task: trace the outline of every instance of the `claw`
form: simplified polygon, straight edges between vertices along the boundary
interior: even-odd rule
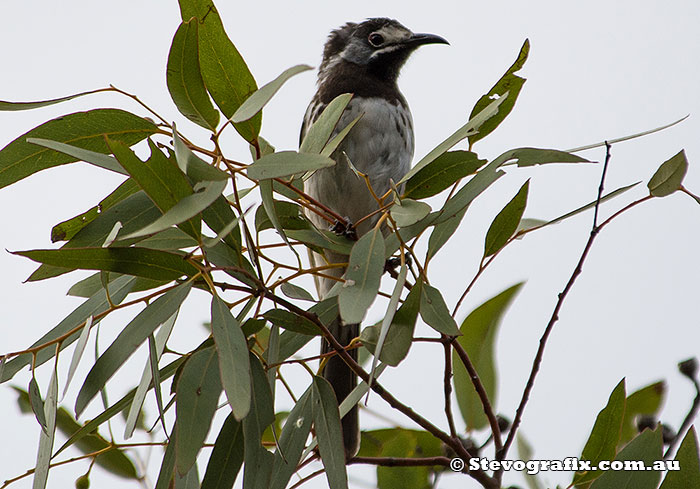
[[[346,218],[344,222],[342,221],[336,221],[330,229],[335,234],[340,236],[344,236],[349,239],[357,242],[358,238],[356,230],[348,218]]]

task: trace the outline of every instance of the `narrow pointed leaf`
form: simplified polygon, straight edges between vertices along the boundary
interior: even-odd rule
[[[309,301],[316,301],[313,297],[309,292],[302,288],[289,282],[285,282],[281,284],[280,288],[283,294],[288,297],[293,299]]]
[[[90,400],[103,388],[105,384],[157,327],[162,324],[176,312],[187,296],[192,286],[192,282],[186,282],[166,293],[151,303],[126,326],[110,346],[97,360],[88,374],[76,400],[75,409],[77,417],[82,413]]]
[[[421,282],[417,282],[402,304],[395,313],[381,352],[378,356],[381,361],[391,366],[397,366],[407,355],[411,346],[417,318],[420,306]],[[367,348],[376,356],[376,347],[379,337],[379,325],[366,327],[360,335],[363,345]],[[375,377],[378,367],[375,371]]]
[[[185,276],[193,276],[198,272],[197,268],[186,261],[182,255],[164,251],[141,248],[77,248],[73,249],[45,250],[36,250],[17,252],[13,253],[49,265],[67,267],[74,269],[97,270],[111,271],[158,280],[171,280]]]
[[[599,412],[588,440],[582,452],[581,459],[591,461],[594,467],[602,460],[614,460],[621,431],[625,408],[625,382],[623,378],[612,392],[606,406]],[[591,471],[587,472],[578,472],[574,475],[573,483],[577,485],[594,480],[603,474],[598,471]]]
[[[302,138],[299,151],[306,153],[320,153],[327,144],[352,96],[349,92],[340,95],[335,98],[324,108],[322,113],[317,118],[310,128],[302,127]],[[309,114],[310,117],[306,118],[311,120],[314,114]]]
[[[251,375],[247,343],[239,322],[234,318],[225,302],[214,295],[212,299],[211,310],[212,331],[218,354],[220,376],[222,384],[235,419],[239,421],[247,415],[250,409],[251,401]]]
[[[428,245],[427,258],[432,259],[454,234],[458,228],[467,210],[468,206],[459,211],[454,216],[436,225],[430,235]]]
[[[174,226],[182,224],[195,217],[201,212],[212,204],[222,193],[227,184],[227,181],[213,181],[203,185],[201,189],[193,194],[183,198],[162,216],[152,223],[136,232],[130,234],[123,237],[123,239],[130,239],[154,234]],[[199,234],[199,228],[195,231]]]
[[[501,322],[504,314],[523,284],[518,283],[483,303],[471,312],[463,322],[460,328],[462,336],[457,339],[467,353],[478,374],[491,403],[495,409],[496,399],[497,373],[495,355],[495,346]],[[468,429],[480,429],[488,425],[481,401],[478,396],[466,369],[457,355],[453,355],[454,386],[459,408]]]
[[[623,488],[646,489],[657,489],[661,476],[661,471],[655,470],[626,470],[620,471],[611,470],[603,472],[598,472],[599,477],[590,485],[590,489],[616,489]],[[646,466],[653,466],[655,461],[663,459],[661,428],[654,430],[646,430],[630,442],[613,460],[620,461],[642,462]],[[694,486],[684,486],[689,488]]]
[[[484,258],[499,252],[516,231],[526,207],[529,187],[529,180],[528,180],[506,206],[501,210],[492,223],[485,237],[484,254]]]
[[[77,368],[80,360],[84,351],[89,335],[90,329],[92,326],[92,315],[85,322],[85,326],[83,326],[81,333],[73,353],[64,388],[63,395],[64,397]]]
[[[32,411],[44,434],[48,434],[47,429],[47,423],[45,413],[44,401],[42,400],[40,390],[35,377],[32,375],[28,388],[28,395]]]
[[[314,427],[321,457],[330,489],[343,489],[348,487],[341,423],[337,401],[333,389],[326,379],[315,375],[313,380],[312,395]]]
[[[674,459],[680,463],[681,471],[668,471],[666,476],[659,489],[683,489],[695,487],[700,487],[700,462],[698,448],[697,436],[694,426],[691,426],[684,438]]]
[[[406,182],[433,161],[465,138],[473,134],[487,121],[492,117],[499,113],[499,107],[508,97],[508,91],[502,96],[490,102],[487,106],[476,115],[470,118],[470,120],[421,159],[396,185]]]
[[[139,191],[139,187],[133,179],[128,179],[121,184],[110,194],[96,205],[85,212],[75,217],[60,223],[54,226],[51,231],[51,242],[66,241],[72,238],[75,234],[101,214],[131,195]]]
[[[77,158],[53,151],[27,142],[27,138],[37,138],[55,141],[102,153],[108,152],[104,139],[105,134],[128,145],[133,145],[157,131],[155,124],[133,114],[117,109],[97,109],[92,111],[69,114],[49,121],[20,136],[0,150],[0,189],[41,170],[77,161]]]
[[[513,64],[492,88],[489,92],[481,97],[475,105],[470,116],[472,118],[490,104],[493,99],[497,97],[502,97],[509,93],[508,99],[503,106],[499,108],[498,114],[487,121],[479,128],[478,133],[469,137],[469,141],[470,145],[490,134],[507,116],[511,112],[525,81],[525,79],[514,74],[521,69],[526,61],[529,53],[530,44],[527,38],[523,44],[516,60]]]
[[[253,395],[250,414],[243,420],[242,424],[244,435],[244,466],[243,489],[268,488],[272,466],[274,462],[274,455],[261,445],[262,437],[266,430],[275,420],[275,415],[273,410],[274,402],[267,376],[258,358],[251,352],[250,357]]]
[[[324,156],[330,157],[336,150],[347,136],[352,129],[359,121],[363,116],[363,114],[361,114],[347,124],[345,127],[332,137],[332,138],[324,147],[320,154]],[[351,169],[353,169],[352,164],[348,158],[347,162],[351,165]]]
[[[287,246],[296,255],[301,267],[301,260],[295,249],[291,245],[286,235],[279,217],[278,217],[274,198],[272,180],[264,180],[259,183],[261,198],[264,210],[271,223]]]
[[[269,489],[285,489],[292,475],[296,470],[306,441],[309,435],[313,417],[311,388],[309,388],[299,399],[287,418],[279,438],[279,442],[272,469]]]
[[[191,19],[180,24],[173,39],[168,57],[166,80],[169,92],[180,113],[195,123],[208,130],[215,131],[219,121],[219,112],[213,107],[202,78],[200,67],[198,47],[198,19]]]
[[[688,162],[684,150],[682,150],[671,158],[663,163],[649,181],[647,185],[652,196],[657,197],[663,197],[671,194],[680,189],[688,167]]]
[[[541,164],[554,163],[591,163],[591,161],[576,155],[563,151],[551,149],[545,149],[524,147],[510,150],[500,155],[495,161],[498,161],[505,165],[514,164],[520,167],[527,167]]]
[[[236,111],[231,118],[232,123],[238,123],[249,120],[262,110],[263,108],[288,79],[300,73],[313,69],[310,65],[297,65],[286,70],[273,80],[261,87],[247,98]]]
[[[437,331],[450,336],[458,336],[461,334],[454,319],[451,315],[439,290],[425,283],[421,284],[420,310],[420,314],[423,320],[430,326]]]
[[[335,165],[335,161],[326,156],[308,153],[299,153],[292,151],[281,151],[263,157],[248,166],[247,173],[249,177],[258,180],[285,177],[305,172],[329,167]]]
[[[124,438],[128,439],[132,436],[138,420],[149,385],[152,383],[153,375],[151,362],[149,357],[149,361],[144,367],[140,382],[135,391],[126,419],[124,433]],[[155,337],[155,348],[156,360],[159,360],[164,350],[167,341],[171,333],[177,318],[177,311],[160,327]],[[153,382],[154,390],[160,391],[160,382]],[[162,382],[159,371],[159,380]],[[162,417],[162,411],[158,414]]]
[[[196,155],[193,152],[180,137],[174,123],[173,126],[173,142],[175,158],[180,170],[195,182],[209,181],[228,180],[229,174],[204,161]]]
[[[0,111],[18,111],[27,110],[44,107],[67,101],[86,95],[103,92],[112,90],[109,88],[98,89],[58,98],[40,101],[28,102],[20,102],[0,101]]]
[[[487,162],[479,159],[476,153],[468,151],[450,151],[439,156],[407,181],[404,197],[419,199],[430,197],[437,194],[446,189],[460,179],[475,172]]]
[[[149,140],[151,155],[146,163],[142,162],[129,148],[122,144],[108,140],[109,147],[120,163],[159,209],[162,213],[167,213],[182,201],[194,193],[186,177],[173,162],[169,159]],[[183,224],[182,229],[195,239],[199,238],[200,225],[199,220],[193,219],[186,224]]]
[[[56,366],[54,366],[48,388],[46,398],[44,405],[44,414],[46,422],[46,430],[41,431],[40,436],[32,489],[45,489],[47,481],[55,435],[57,407],[58,387]]]
[[[361,322],[367,310],[375,300],[377,294],[384,269],[385,258],[385,246],[382,231],[376,226],[372,231],[367,233],[359,239],[353,247],[349,259],[349,264],[345,276],[345,281],[338,297],[338,301],[341,318],[344,322],[349,324]]]
[[[201,485],[201,489],[230,489],[232,488],[244,458],[244,433],[241,423],[236,420],[233,414],[229,414],[224,423],[217,437],[207,465],[206,471]]]
[[[176,412],[177,416],[176,451],[176,467],[179,474],[186,474],[193,465],[209,431],[221,391],[221,385],[216,350],[212,348],[206,348],[193,353],[186,362],[177,383],[176,390]]]
[[[83,161],[92,164],[92,165],[125,175],[127,174],[114,157],[97,152],[88,150],[60,142],[47,139],[29,137],[26,140],[27,143],[36,145],[73,157],[77,160]]]
[[[198,34],[199,60],[202,78],[207,89],[215,102],[225,117],[230,118],[247,98],[257,90],[256,83],[244,60],[225,32],[221,17],[210,1],[205,0],[179,1],[182,20],[186,22],[195,16],[198,20]],[[251,119],[234,125],[239,134],[249,142],[255,141],[259,133],[262,119],[259,114]]]

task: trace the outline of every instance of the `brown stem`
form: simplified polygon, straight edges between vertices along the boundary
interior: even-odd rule
[[[364,457],[356,456],[349,460],[348,464],[365,464],[381,466],[396,467],[438,466],[450,467],[451,458],[440,456],[433,457],[411,458],[381,457]]]
[[[452,411],[451,400],[452,388],[451,384],[452,374],[452,364],[450,342],[448,336],[442,335],[443,340],[445,365],[444,368],[444,408],[450,431],[450,436],[453,438],[457,438],[457,434]]]

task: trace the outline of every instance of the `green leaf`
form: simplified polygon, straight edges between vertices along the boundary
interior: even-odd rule
[[[305,153],[314,153],[319,154],[327,144],[337,125],[339,120],[352,97],[351,93],[346,93],[338,96],[329,103],[310,128],[302,127],[302,138],[299,151]]]
[[[183,229],[188,229],[191,222],[198,214],[208,207],[221,195],[227,184],[225,181],[212,181],[203,185],[193,194],[183,198],[168,211],[150,224],[136,232],[123,236],[122,239],[130,239],[154,234],[172,227],[172,226],[184,224],[187,220],[187,224]],[[195,232],[199,235],[199,229],[195,228]]]
[[[169,442],[168,442],[164,452],[157,480],[154,489],[174,489],[173,480],[174,476],[176,444],[176,422],[169,436]]]
[[[80,360],[84,351],[89,335],[90,329],[92,325],[92,317],[88,317],[81,331],[79,339],[72,356],[63,392],[63,398],[65,395],[72,379],[77,369]]]
[[[308,153],[299,153],[292,151],[281,151],[264,156],[247,167],[247,173],[248,177],[256,180],[286,177],[305,172],[330,167],[335,165],[335,161],[326,156]]]
[[[406,188],[403,196],[414,199],[420,199],[430,197],[441,192],[465,176],[475,173],[487,161],[479,159],[476,153],[468,151],[451,151],[441,155],[424,167],[406,182]]]
[[[276,211],[276,206],[274,200],[272,180],[262,180],[259,184],[260,193],[264,211],[271,223],[290,250],[296,255],[301,268],[301,260],[295,249],[290,244],[281,223]]]
[[[290,229],[294,230],[305,229],[310,229],[309,223],[303,215],[300,206],[294,203],[285,201],[274,200],[275,217],[278,219],[279,225],[282,229]],[[255,220],[255,227],[258,232],[268,229],[275,228],[273,223],[264,206],[259,206],[256,211]]]
[[[698,454],[698,444],[695,429],[692,425],[683,440],[674,459],[680,464],[681,470],[675,471],[668,471],[666,476],[659,489],[683,489],[695,487],[700,487],[700,460]]]
[[[521,430],[516,434],[516,442],[518,453],[518,459],[528,461],[533,459],[533,448],[523,435]],[[531,473],[528,471],[523,474],[525,478],[526,483],[530,489],[543,489],[543,486],[537,474]]]
[[[154,367],[150,358],[145,366],[139,383],[137,387],[126,418],[124,433],[124,439],[130,439],[139,419],[143,404],[150,384],[153,383],[155,393],[158,399],[160,388],[160,372],[158,372],[158,379],[154,378]],[[177,318],[177,311],[160,327],[155,337],[155,362],[159,361],[165,348],[166,343],[171,333]],[[151,345],[149,339],[149,351]],[[162,411],[158,415],[162,417]],[[161,410],[159,405],[159,411]]]
[[[615,460],[616,449],[620,436],[625,408],[625,379],[622,379],[612,392],[606,406],[599,412],[588,440],[582,452],[581,459],[591,461],[591,465],[596,466],[601,460]],[[588,472],[577,472],[574,476],[572,483],[578,485],[591,481],[601,476],[603,472],[595,471]],[[658,458],[662,458],[660,452]]]
[[[127,179],[97,205],[91,208],[87,211],[75,217],[60,223],[54,226],[51,231],[51,242],[64,241],[71,239],[75,234],[101,214],[128,197],[139,191],[139,187],[133,179]]]
[[[384,345],[379,355],[381,361],[392,366],[397,366],[407,355],[412,343],[413,335],[420,305],[421,286],[422,282],[417,282],[394,315],[391,322]],[[364,329],[360,336],[363,346],[376,355],[376,346],[379,340],[380,330],[379,324]]]
[[[271,473],[269,489],[285,489],[292,475],[296,470],[303,450],[310,431],[313,416],[312,411],[312,400],[311,389],[309,387],[299,399],[287,418],[279,438],[278,448],[275,454]]]
[[[247,343],[239,322],[234,318],[225,302],[216,296],[212,297],[211,310],[212,331],[218,353],[220,376],[222,384],[235,419],[239,421],[248,414],[251,403],[251,375]]]
[[[507,151],[494,160],[500,162],[505,165],[508,164],[515,164],[519,167],[527,167],[541,164],[554,163],[591,163],[591,161],[576,155],[563,151],[551,149],[545,149],[524,147]]]
[[[491,102],[475,116],[471,117],[469,121],[427,154],[397,183],[397,185],[406,182],[419,172],[425,167],[465,138],[473,134],[487,121],[499,112],[499,107],[508,97],[507,91],[503,96]]]
[[[410,199],[402,199],[400,205],[395,205],[391,207],[390,214],[391,216],[399,227],[403,227],[412,225],[426,217],[430,213],[431,209],[428,204]]]
[[[659,412],[665,396],[666,388],[665,382],[660,381],[638,390],[628,396],[625,405],[625,411],[622,423],[622,429],[620,439],[617,446],[618,451],[638,434],[636,422],[638,416],[643,415],[654,416]]]
[[[534,222],[539,220],[530,219],[529,221],[533,222],[533,225],[525,228],[527,230],[537,229],[557,223],[574,216],[596,206],[597,200],[591,202],[574,210],[556,218],[548,221]],[[600,204],[615,197],[638,185],[641,182],[636,182],[636,183],[619,188],[601,197]],[[521,222],[522,223],[527,219],[522,219]]]
[[[259,359],[251,353],[250,358],[253,394],[250,413],[243,420],[244,446],[244,466],[243,489],[268,488],[269,484],[272,466],[274,462],[274,455],[262,446],[261,442],[264,432],[275,420],[273,396],[265,373]]]
[[[516,231],[526,207],[529,187],[529,178],[512,199],[498,214],[490,226],[485,238],[484,257],[485,258],[494,254],[501,250]]]
[[[365,234],[355,243],[350,254],[348,267],[345,276],[345,281],[338,297],[340,316],[346,324],[360,323],[364,317],[367,310],[375,300],[377,294],[384,269],[385,257],[385,246],[382,232],[379,227],[375,227],[372,231]]]
[[[115,159],[114,157],[97,152],[84,149],[75,146],[47,139],[35,138],[26,138],[26,143],[37,145],[72,157],[78,160],[86,162],[101,168],[125,175],[127,174]]]
[[[190,120],[204,128],[214,132],[219,122],[219,113],[213,106],[205,87],[200,70],[198,46],[198,19],[191,19],[186,22],[182,22],[174,36],[168,57],[166,78],[168,89],[173,101],[181,113]]]
[[[179,135],[173,123],[173,142],[175,159],[179,168],[196,183],[204,181],[211,181],[228,180],[229,174],[204,161],[194,154]]]
[[[428,243],[428,248],[426,256],[428,260],[433,258],[437,253],[447,242],[454,234],[459,226],[467,210],[468,206],[457,212],[458,213],[452,217],[436,225],[431,233]]]
[[[66,267],[73,269],[98,270],[110,271],[149,278],[156,280],[171,280],[186,276],[193,276],[198,272],[197,268],[186,261],[182,255],[158,250],[130,247],[132,248],[83,248],[51,250],[34,250],[17,252],[13,253],[47,265]]]
[[[285,310],[279,309],[271,309],[263,314],[263,317],[271,323],[283,329],[306,335],[315,336],[320,335],[320,330],[313,322],[306,318]]]
[[[598,472],[599,477],[591,484],[590,489],[616,489],[623,488],[646,489],[656,489],[661,477],[661,470],[626,470],[620,471],[610,470],[603,472]],[[661,428],[654,430],[646,430],[629,443],[615,458],[616,461],[642,462],[646,466],[653,466],[655,461],[663,459]],[[689,488],[693,486],[684,486]]]
[[[86,95],[113,90],[110,88],[99,89],[93,90],[58,98],[41,101],[29,102],[18,102],[0,101],[0,111],[18,111],[27,110],[44,107],[67,101]]]
[[[437,456],[441,454],[435,451],[435,443],[423,443],[425,438],[422,432],[398,428],[391,430],[378,430],[367,433],[363,440],[363,445],[370,436],[380,447],[379,456],[397,458],[413,458],[421,456]],[[431,467],[385,467],[379,466],[377,470],[377,489],[426,489],[431,487],[430,478],[432,472]]]
[[[348,484],[340,418],[337,401],[333,389],[326,379],[315,375],[312,386],[312,397],[314,426],[321,457],[330,489],[340,489],[347,488]]]
[[[90,316],[96,316],[106,311],[110,306],[103,288],[79,306],[53,328],[32,344],[29,348],[34,348],[64,337],[60,344],[60,352],[79,338],[80,334],[79,326],[85,322]],[[4,367],[0,383],[12,379],[15,374],[25,366],[30,365],[37,367],[54,357],[56,349],[52,347],[39,349],[34,356],[30,353],[20,355],[7,362]],[[133,287],[134,277],[120,277],[110,289],[110,295],[111,303],[115,305],[120,304]],[[71,335],[67,334],[75,330]]]
[[[177,206],[181,202],[193,194],[193,190],[183,173],[149,140],[149,146],[151,150],[151,156],[147,163],[142,162],[129,148],[118,142],[113,142],[108,139],[107,143],[119,162],[149,197],[162,213],[166,213]],[[197,240],[200,233],[200,221],[193,219],[183,225],[181,229]]]
[[[150,121],[119,109],[97,109],[92,111],[69,114],[47,122],[18,137],[0,151],[0,188],[7,186],[41,170],[73,162],[78,159],[26,142],[27,138],[40,138],[69,144],[85,149],[107,154],[108,149],[104,141],[105,134],[128,145],[133,145],[157,131],[157,127]]]
[[[280,285],[281,292],[286,296],[293,299],[309,301],[316,301],[313,297],[309,292],[302,288],[289,282],[285,282]]]
[[[202,78],[207,89],[218,107],[227,118],[231,118],[236,111],[251,94],[257,90],[257,85],[245,62],[225,32],[220,15],[210,0],[179,0],[182,21],[189,21],[192,17],[196,17],[199,24],[198,34],[199,60]],[[261,115],[257,115],[253,119],[233,125],[243,138],[250,142],[254,141],[258,136],[261,125]]]
[[[492,406],[496,408],[497,374],[495,356],[495,346],[500,326],[503,316],[522,286],[522,282],[512,286],[478,306],[465,318],[460,328],[462,335],[457,340],[467,353],[473,365],[477,372]],[[478,396],[468,373],[458,355],[454,354],[452,359],[454,378],[454,386],[459,408],[468,430],[478,430],[488,425],[488,421],[484,413],[483,406]]]
[[[41,431],[39,440],[37,456],[32,489],[44,489],[46,485],[55,435],[56,427],[58,388],[56,365],[54,365],[47,392],[46,401],[43,406],[46,425],[46,429]]]
[[[331,140],[326,144],[321,152],[321,155],[330,157],[338,148],[340,144],[347,136],[352,129],[359,121],[362,118],[363,114],[361,114],[351,121],[342,129],[335,134]],[[347,163],[350,165],[352,170],[356,173],[354,169],[355,168],[351,166],[351,162],[346,158]]]
[[[661,165],[649,181],[647,185],[652,196],[657,197],[663,197],[671,194],[681,188],[683,179],[687,171],[688,163],[684,150],[681,151]]]
[[[345,255],[349,255],[355,243],[347,238],[342,236],[338,236],[329,231],[321,231],[314,229],[305,229],[295,230],[291,229],[285,231],[288,237],[310,245],[336,252]]]
[[[513,64],[491,89],[488,93],[482,96],[475,105],[470,116],[470,119],[483,110],[495,97],[502,97],[506,94],[509,94],[508,100],[504,104],[499,110],[498,115],[489,119],[479,129],[478,133],[469,137],[470,146],[494,131],[512,110],[524,83],[525,79],[514,74],[522,68],[528,57],[530,46],[529,40],[527,38],[523,44],[516,60]]]
[[[420,289],[421,293],[420,300],[420,314],[425,323],[437,331],[450,336],[458,336],[461,334],[454,319],[451,315],[439,290],[423,282]]]
[[[297,65],[286,70],[273,80],[261,87],[247,98],[236,111],[230,119],[234,123],[238,123],[249,120],[261,111],[287,80],[300,73],[313,69],[310,65]]]
[[[209,431],[221,391],[221,385],[216,350],[212,348],[206,348],[193,353],[185,363],[176,387],[176,413],[177,417],[176,448],[176,464],[177,472],[182,475],[186,474],[193,465]]]
[[[192,286],[192,282],[186,282],[169,291],[151,303],[142,311],[125,327],[106,351],[98,358],[88,374],[77,397],[75,407],[76,415],[80,416],[91,399],[103,388],[105,384],[157,327],[170,318],[178,309],[187,296]]]
[[[244,436],[241,423],[236,420],[232,413],[228,415],[217,437],[207,465],[206,471],[201,485],[201,489],[231,489],[235,481],[244,459]]]
[[[34,376],[33,375],[28,387],[28,396],[32,411],[37,421],[40,425],[44,434],[48,434],[47,429],[47,423],[45,413],[45,407],[41,395],[39,387]]]
[[[447,201],[437,217],[431,224],[438,224],[447,220],[457,215],[464,209],[477,197],[500,177],[504,175],[503,171],[498,169],[500,162],[494,160],[482,169],[455,193],[452,198]]]

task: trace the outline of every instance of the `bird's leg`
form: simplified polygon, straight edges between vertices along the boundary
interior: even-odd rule
[[[401,266],[401,257],[393,257],[386,260],[384,268],[384,273],[388,273],[395,278],[399,275],[396,274],[396,269]],[[410,266],[412,262],[410,255],[406,255],[405,260],[406,266]]]

